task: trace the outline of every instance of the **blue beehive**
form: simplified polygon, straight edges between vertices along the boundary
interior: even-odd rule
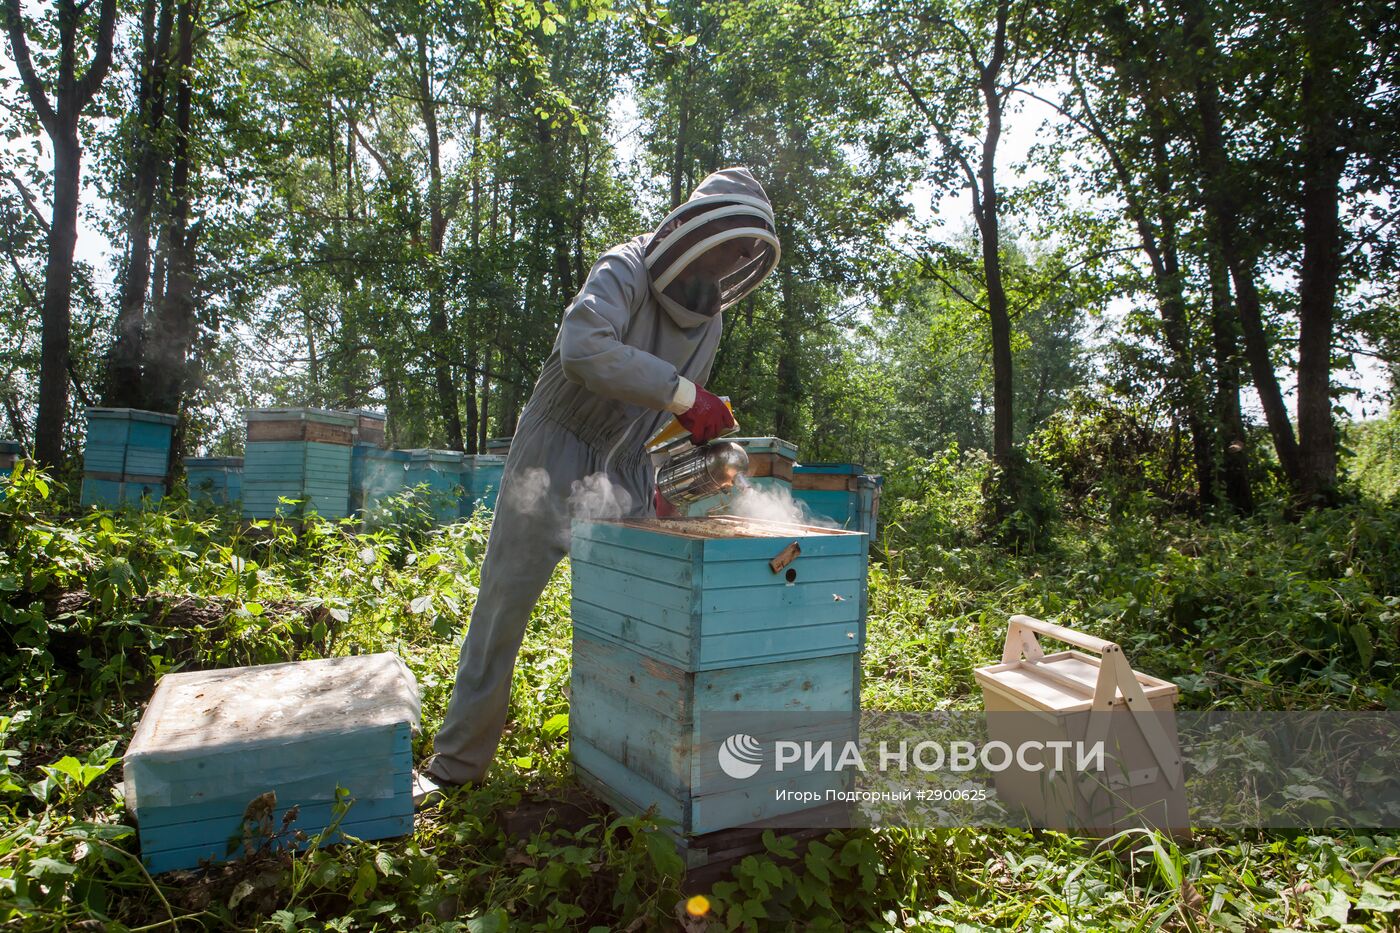
[[[368,518],[379,508],[382,500],[402,493],[406,487],[410,457],[408,451],[376,448],[358,443],[354,450],[352,462],[352,495],[357,509]]]
[[[84,455],[84,473],[81,504],[108,507],[141,504],[144,499],[155,503],[163,497],[168,474],[173,430],[177,420],[176,415],[123,408],[88,408]]]
[[[686,834],[704,835],[812,807],[800,797],[779,798],[777,788],[818,793],[845,786],[843,775],[819,772],[774,777],[738,788],[715,771],[716,737],[700,730],[706,716],[800,711],[853,717],[859,708],[859,666],[864,637],[865,536],[859,533],[722,517],[574,523],[572,551],[574,656],[570,716],[571,748],[579,778],[620,810],[639,813],[654,805]],[[698,855],[692,840],[679,839],[688,859]]]
[[[15,465],[23,456],[22,448],[18,441],[0,440],[0,477],[8,477],[12,472]]]
[[[187,490],[191,501],[206,502],[217,505],[228,505],[241,500],[243,457],[191,457],[184,460]]]
[[[464,466],[463,455],[460,451],[427,449],[412,449],[405,452],[410,456],[404,485],[410,488],[421,488],[425,498],[425,505],[439,523],[448,524],[460,518],[460,502],[464,495]]]
[[[364,839],[387,838],[413,831],[411,735],[419,723],[419,699],[414,677],[394,654],[378,654],[230,669],[169,674],[162,678],[123,759],[125,805],[137,821],[143,861],[152,874],[242,855],[245,818],[254,818],[254,839],[280,831],[288,808],[298,806],[300,815],[289,826],[313,835],[327,828],[336,817],[337,788],[344,788],[350,802],[332,842],[343,834]]]
[[[882,477],[866,475],[859,464],[828,462],[824,463],[798,464],[794,469],[792,481],[794,498],[804,503],[815,515],[829,519],[846,529],[860,531],[873,537],[876,530]]]
[[[467,494],[462,501],[462,516],[466,517],[473,513],[479,505],[494,511],[506,461],[506,456],[489,454],[465,456],[466,470],[464,477]]]
[[[723,441],[736,443],[744,448],[749,458],[749,467],[744,471],[750,485],[762,489],[777,487],[790,490],[793,477],[793,468],[797,455],[797,447],[789,441],[774,437],[724,437]],[[739,490],[733,489],[727,492],[705,497],[687,506],[684,514],[692,516],[701,516],[717,512],[723,512],[731,506]]]
[[[352,441],[357,420],[354,414],[320,409],[270,408],[245,411],[249,438],[245,449],[242,497],[244,518],[275,518],[279,513],[314,512],[325,518],[343,518],[349,514],[349,503]],[[299,501],[299,507],[280,504],[281,497]]]

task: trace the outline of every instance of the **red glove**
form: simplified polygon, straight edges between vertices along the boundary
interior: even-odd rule
[[[734,426],[736,422],[732,414],[719,397],[697,385],[695,403],[684,413],[677,415],[677,420],[690,432],[692,442],[698,445],[706,443],[721,435],[726,430]]]

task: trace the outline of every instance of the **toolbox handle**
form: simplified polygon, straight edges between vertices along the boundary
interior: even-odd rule
[[[1033,661],[1042,659],[1044,654],[1034,634],[1043,635],[1099,655],[1110,654],[1118,648],[1117,644],[1079,631],[1024,615],[1015,615],[1010,617],[1002,659],[1002,663],[1012,663],[1024,657]]]
[[[1141,685],[1118,643],[1024,615],[1010,616],[1002,663],[1007,664],[1018,662],[1023,657],[1033,664],[1044,659],[1044,654],[1035,634],[1052,638],[1097,654],[1102,658],[1091,704],[1090,734],[1101,738],[1108,721],[1100,716],[1095,722],[1093,714],[1111,711],[1120,692],[1128,713],[1151,714],[1152,708]],[[1173,788],[1181,779],[1180,756],[1155,716],[1144,715],[1134,717],[1157,761],[1164,769],[1168,781]]]

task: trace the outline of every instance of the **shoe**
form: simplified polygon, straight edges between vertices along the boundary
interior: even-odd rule
[[[456,786],[432,777],[415,769],[412,773],[412,798],[415,811],[440,803],[446,797],[446,788],[451,788]]]

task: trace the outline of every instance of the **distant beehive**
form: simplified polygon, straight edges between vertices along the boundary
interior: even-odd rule
[[[426,487],[423,491],[427,508],[439,523],[446,524],[456,521],[460,516],[460,501],[463,495],[464,461],[460,451],[429,449],[412,449],[405,451],[409,456],[404,486],[411,488]]]
[[[353,414],[331,410],[292,408],[264,408],[245,411],[248,430],[243,479],[243,515],[248,518],[270,518],[295,512],[314,513],[330,519],[348,516],[352,444],[357,418]],[[279,503],[280,498],[298,500],[302,505],[289,506]]]
[[[128,505],[140,505],[143,501],[158,502],[165,493],[173,432],[177,419],[175,415],[124,408],[88,408],[81,504],[113,508]]]
[[[821,462],[796,465],[791,476],[794,498],[807,506],[815,517],[825,518],[835,522],[842,528],[863,532],[873,537],[876,530],[882,477],[864,474],[862,466],[854,463]]]
[[[240,457],[191,457],[184,460],[188,494],[191,501],[208,502],[219,505],[227,505],[241,500],[244,458]]]
[[[289,808],[298,808],[286,827],[315,836],[337,820],[337,801],[348,805],[328,843],[348,836],[373,840],[411,833],[413,826],[411,734],[419,726],[419,695],[413,676],[396,656],[386,653],[218,670],[166,674],[159,683],[122,761],[127,810],[138,822],[142,861],[152,874],[246,855],[245,838],[262,842],[282,830]]]
[[[487,439],[485,446],[487,454],[498,455],[503,457],[508,455],[513,438],[513,436],[494,438]]]
[[[465,464],[464,483],[468,492],[462,500],[461,513],[463,517],[471,516],[479,505],[491,511],[495,510],[500,486],[507,457],[491,454],[465,456],[464,460]]]
[[[410,457],[408,451],[378,448],[363,444],[356,444],[352,458],[352,510],[368,518],[380,507],[381,500],[403,493],[407,482]]]
[[[740,717],[744,741],[770,742],[777,724],[763,714],[816,714],[849,726],[859,710],[860,655],[864,642],[865,535],[824,529],[722,517],[705,519],[660,519],[572,523],[572,576],[573,658],[570,713],[570,750],[580,779],[620,811],[640,814],[651,807],[678,826],[677,844],[689,865],[707,864],[723,844],[712,835],[813,807],[808,791],[825,800],[826,791],[847,788],[848,775],[764,773],[739,785],[715,766],[723,737],[701,728],[716,717]]]
[[[749,458],[749,466],[745,473],[751,487],[762,489],[778,488],[790,489],[793,478],[793,467],[799,450],[792,442],[776,437],[724,437],[724,441],[736,443],[743,447]],[[702,516],[715,511],[722,511],[731,505],[741,490],[733,489],[726,493],[709,496],[689,505],[685,514],[692,516]]]
[[[0,440],[0,477],[8,477],[12,472],[14,467],[24,455],[20,442],[8,440]]]
[[[353,413],[357,419],[355,431],[355,441],[357,445],[364,444],[382,448],[386,447],[386,429],[387,417],[386,413],[365,409],[355,409]]]

